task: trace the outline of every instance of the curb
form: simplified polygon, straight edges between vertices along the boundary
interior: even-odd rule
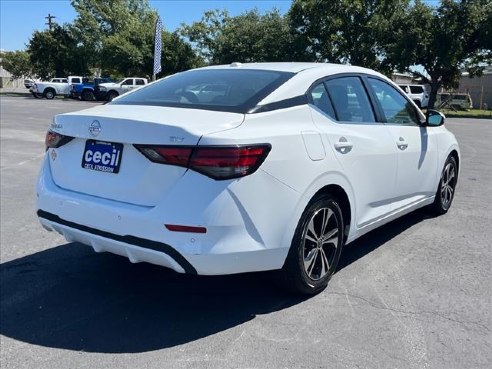
[[[0,92],[0,96],[10,96],[23,97],[27,97],[32,96],[31,93],[19,92]]]

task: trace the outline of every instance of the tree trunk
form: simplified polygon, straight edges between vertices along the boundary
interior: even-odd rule
[[[434,81],[436,80],[432,79],[430,84],[431,88],[429,98],[427,109],[434,109],[435,104],[437,96],[437,94],[441,84],[439,81]]]

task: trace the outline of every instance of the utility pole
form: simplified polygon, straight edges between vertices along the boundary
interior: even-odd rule
[[[44,18],[49,20],[48,21],[47,23],[44,23],[49,26],[49,30],[51,31],[52,29],[52,25],[53,27],[54,22],[52,22],[52,19],[55,18],[57,18],[49,13],[47,17]]]

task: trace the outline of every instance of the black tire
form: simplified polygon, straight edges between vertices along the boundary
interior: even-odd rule
[[[314,295],[325,289],[330,279],[336,270],[345,240],[344,233],[345,229],[342,212],[336,198],[327,194],[314,197],[306,208],[299,221],[292,242],[285,264],[280,272],[281,282],[290,291],[303,294]]]
[[[95,95],[92,90],[83,90],[81,95],[81,99],[84,101],[94,101],[96,100]]]
[[[414,100],[415,103],[420,110],[422,108],[421,103],[419,100]]]
[[[49,88],[44,91],[43,96],[47,99],[51,100],[52,98],[53,100],[56,95],[56,91],[54,90],[55,89]]]
[[[455,191],[458,177],[458,167],[455,159],[453,156],[449,156],[445,162],[444,166],[436,193],[434,202],[431,206],[433,212],[437,215],[442,215],[448,212],[454,198]]]
[[[119,95],[116,91],[109,91],[107,96],[107,100],[110,101],[111,101]]]

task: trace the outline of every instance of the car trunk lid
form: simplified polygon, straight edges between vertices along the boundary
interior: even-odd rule
[[[79,112],[63,114],[56,116],[51,129],[63,135],[74,137],[70,142],[56,149],[50,149],[50,165],[54,182],[61,188],[107,199],[145,206],[155,206],[179,180],[188,169],[182,167],[153,163],[134,147],[134,144],[147,145],[181,145],[192,146],[197,144],[203,135],[235,128],[241,124],[244,118],[244,114],[193,109],[148,106],[105,105]],[[106,151],[108,166],[94,165],[94,160],[101,164]],[[119,165],[116,170],[117,161]]]

